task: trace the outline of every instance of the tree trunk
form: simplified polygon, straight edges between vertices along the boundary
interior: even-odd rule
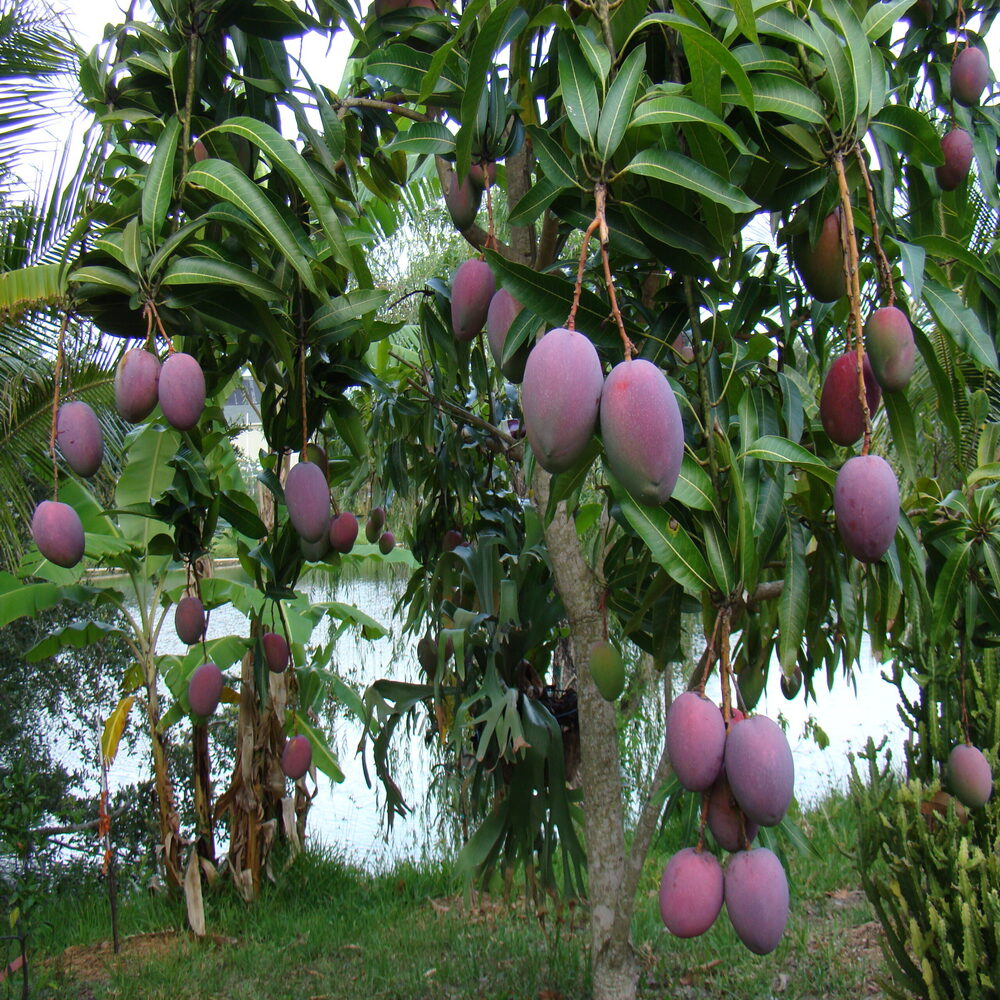
[[[155,782],[158,804],[158,817],[164,865],[168,886],[180,887],[182,879],[180,865],[180,828],[175,803],[174,793],[169,773],[165,736],[159,729],[160,717],[157,686],[157,673],[155,661],[150,650],[145,650],[143,669],[146,694],[147,719],[151,744]]]
[[[196,818],[196,844],[199,855],[215,864],[214,832],[211,805],[211,777],[208,736],[208,726],[200,722],[192,727],[194,799]]]
[[[544,533],[556,584],[567,614],[577,677],[591,934],[591,962],[594,1000],[630,1000],[636,996],[639,968],[629,935],[635,897],[626,870],[623,799],[615,708],[598,693],[586,665],[592,646],[606,638],[600,586],[584,557],[572,519],[562,503]],[[549,500],[549,476],[537,468],[533,481],[535,505],[543,519]]]

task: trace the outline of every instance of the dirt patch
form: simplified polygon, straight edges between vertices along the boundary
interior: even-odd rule
[[[197,943],[189,932],[171,930],[129,936],[121,940],[118,954],[114,954],[112,942],[107,940],[81,945],[71,946],[59,955],[46,960],[43,964],[45,968],[60,978],[78,983],[90,983],[107,980],[115,969],[123,963],[130,965],[146,963],[180,951],[184,953]],[[209,935],[205,940],[218,945],[232,945],[237,943],[235,939]]]

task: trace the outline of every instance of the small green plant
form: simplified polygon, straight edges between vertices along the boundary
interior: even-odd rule
[[[1000,991],[1000,855],[985,847],[994,842],[1000,806],[994,798],[982,809],[970,812],[941,788],[939,781],[903,780],[892,771],[890,753],[881,762],[879,752],[871,739],[861,754],[862,772],[852,757],[851,793],[858,819],[858,865],[863,886],[885,932],[883,948],[891,981],[883,984],[890,997],[934,1000],[992,998]]]

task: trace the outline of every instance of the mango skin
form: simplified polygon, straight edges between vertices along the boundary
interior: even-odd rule
[[[601,642],[594,645],[591,650],[589,660],[590,673],[599,692],[608,701],[615,701],[621,694],[625,685],[625,674],[624,665],[620,654],[609,642]]]
[[[880,386],[887,391],[899,391],[906,387],[912,375],[915,363],[916,347],[911,326],[905,314],[893,305],[876,310],[869,318],[865,328],[865,339],[866,355],[870,362],[873,373]]]
[[[44,500],[36,507],[32,519],[32,536],[41,554],[51,562],[64,568],[71,568],[78,564],[83,557],[85,546],[85,535],[81,520],[74,508],[64,502]]]
[[[971,136],[965,129],[953,128],[941,139],[941,148],[945,163],[935,168],[935,176],[939,185],[943,191],[952,191],[959,187],[969,174],[973,157],[973,144]]]
[[[308,542],[300,538],[300,550],[303,556],[307,561],[316,562],[324,560],[330,552],[331,548],[329,536],[329,525],[328,528],[317,542]],[[332,524],[332,517],[329,523]]]
[[[175,630],[179,638],[187,645],[194,645],[203,639],[206,629],[206,620],[203,602],[196,596],[188,595],[181,598],[176,605],[174,619]]]
[[[284,672],[290,661],[290,652],[288,643],[283,635],[273,632],[266,632],[261,636],[266,664],[270,672],[279,674]]]
[[[664,868],[659,895],[661,918],[669,931],[677,937],[688,938],[703,934],[710,928],[721,911],[724,895],[724,875],[718,860],[708,851],[699,852],[689,847],[675,853]]]
[[[204,374],[198,361],[189,354],[177,352],[170,355],[163,364],[160,372],[158,390],[159,402],[164,416],[171,425],[180,430],[190,430],[197,424],[205,407],[206,391]]]
[[[740,811],[732,795],[731,789],[723,770],[709,791],[709,799],[707,820],[708,826],[720,847],[730,852],[744,849],[744,844],[741,838]],[[753,842],[759,829],[759,825],[748,818],[744,817],[743,828],[747,840]]]
[[[385,531],[380,537],[378,541],[378,545],[380,552],[384,555],[389,555],[395,548],[396,542],[394,534],[390,531]]]
[[[300,734],[293,737],[287,741],[282,753],[281,764],[283,773],[295,782],[306,775],[311,765],[312,759],[311,744],[306,736]]]
[[[888,550],[894,538],[899,516],[899,490],[896,476],[887,462],[878,455],[868,455],[851,457],[838,472],[834,492],[834,508],[838,530],[846,550],[857,560],[868,563],[878,561]]]
[[[790,248],[793,264],[807,290],[815,300],[826,303],[836,302],[846,294],[846,280],[844,274],[844,257],[839,228],[839,210],[829,214],[824,221],[816,244],[810,244],[808,230],[798,234],[793,238]]]
[[[371,512],[366,522],[365,533],[366,539],[369,543],[373,543],[377,542],[381,534],[386,521],[386,513],[384,508],[380,507],[376,507]]]
[[[350,512],[344,512],[330,519],[329,536],[330,547],[335,551],[342,554],[348,553],[352,550],[359,533],[359,524],[356,516]]]
[[[488,264],[476,257],[462,263],[455,273],[451,291],[451,304],[452,326],[455,337],[459,342],[470,342],[482,331],[487,319],[489,306],[496,289],[496,280]]]
[[[730,728],[725,745],[725,772],[734,798],[749,819],[763,826],[776,826],[780,821],[790,804],[794,789],[794,765],[791,751],[783,731],[774,721],[764,715],[755,715]]]
[[[721,712],[713,702],[694,691],[686,691],[673,701],[665,721],[667,753],[674,771],[681,784],[690,791],[706,791],[716,781],[722,767],[726,740],[726,730]]]
[[[284,487],[286,504],[292,525],[301,538],[308,542],[318,542],[328,530],[331,509],[329,487],[320,467],[310,462],[299,462],[289,471]]]
[[[983,91],[986,87],[989,80],[990,71],[988,59],[982,50],[970,45],[960,51],[952,64],[950,76],[952,98],[964,106],[970,107],[978,105]]]
[[[556,328],[543,335],[528,356],[521,393],[526,434],[537,461],[547,472],[556,473],[569,469],[583,453],[596,430],[604,378],[598,354],[590,340],[581,333],[563,328]]]
[[[191,676],[188,687],[188,700],[192,714],[202,717],[207,717],[213,714],[219,703],[224,685],[224,676],[215,663],[207,662],[198,667]]]
[[[139,423],[151,414],[158,402],[158,386],[161,368],[158,358],[152,353],[141,348],[133,348],[126,352],[118,363],[114,383],[115,401],[117,410],[123,419],[131,423]]]
[[[748,851],[742,851],[732,856],[725,872],[724,891],[727,912],[736,933],[747,948],[755,954],[764,955],[773,951],[781,941],[789,914],[789,891],[787,877],[779,859],[767,848],[759,847]]]
[[[457,175],[452,171],[449,172],[448,187],[444,194],[445,203],[455,227],[459,232],[463,232],[471,227],[475,222],[480,206],[482,195],[482,189],[474,185],[471,175],[467,175],[460,184]]]
[[[820,418],[825,431],[830,439],[840,445],[852,445],[861,438],[865,430],[864,415],[858,397],[858,383],[856,353],[851,351],[842,355],[833,362],[824,380],[820,401]],[[869,416],[874,416],[881,401],[881,389],[866,354],[863,363],[863,371]]]
[[[970,808],[978,808],[985,804],[991,796],[993,788],[993,777],[989,763],[979,748],[966,744],[959,744],[952,749],[948,759],[947,768],[950,784],[955,795],[963,804]]]
[[[507,335],[511,325],[523,308],[520,302],[507,289],[499,288],[493,296],[489,305],[486,324],[487,338],[494,361],[508,380],[514,383],[520,383],[524,376],[524,370],[531,344],[527,342],[522,345],[508,362],[506,366],[502,365],[503,352]]]
[[[600,428],[608,464],[614,474],[637,500],[648,506],[659,506],[671,496],[678,477],[684,452],[683,427],[679,407],[668,380],[655,365],[643,359],[622,362],[615,366],[605,380],[600,406]]]
[[[60,406],[57,416],[57,443],[68,465],[79,475],[89,478],[96,474],[103,460],[103,436],[100,423],[94,410],[85,402],[76,400],[64,403]]]

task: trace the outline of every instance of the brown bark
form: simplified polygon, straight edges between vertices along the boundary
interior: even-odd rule
[[[165,872],[168,885],[179,888],[182,880],[180,862],[180,826],[175,804],[174,792],[168,766],[166,737],[159,729],[160,716],[157,686],[157,673],[155,661],[150,650],[144,650],[143,670],[146,696],[147,721],[149,730],[158,807],[158,819]]]
[[[195,724],[192,729],[194,800],[196,819],[196,846],[199,856],[215,864],[215,854],[214,831],[211,806],[211,775],[207,724]]]
[[[573,521],[562,503],[544,533],[556,584],[566,611],[577,674],[585,828],[591,932],[591,959],[594,1000],[629,1000],[635,996],[640,968],[629,937],[635,890],[626,891],[631,879],[626,861],[624,829],[624,806],[614,705],[599,695],[588,670],[578,668],[588,661],[592,645],[606,638],[599,583],[584,557]],[[536,507],[544,518],[549,496],[549,476],[538,468],[532,482]]]

